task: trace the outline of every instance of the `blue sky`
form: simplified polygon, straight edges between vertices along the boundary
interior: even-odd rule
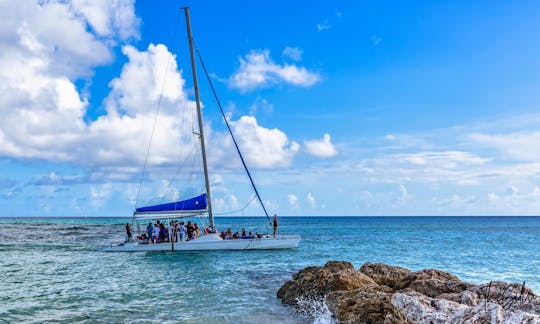
[[[284,215],[538,215],[540,211],[540,9],[537,2],[465,1],[399,3],[394,1],[317,1],[313,2],[237,1],[24,1],[0,2],[0,46],[0,216],[130,216],[135,204],[185,197],[201,188],[200,177],[186,166],[194,153],[184,141],[192,134],[192,116],[186,114],[194,104],[184,19],[178,7],[190,5],[194,36],[269,211]],[[215,208],[218,213],[243,210],[236,215],[261,215],[261,209],[248,201],[253,197],[201,70],[199,72]],[[148,167],[139,193],[139,184],[155,113],[163,88],[162,100]]]

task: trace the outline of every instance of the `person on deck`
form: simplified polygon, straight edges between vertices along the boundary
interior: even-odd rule
[[[149,240],[149,243],[154,243],[153,240],[153,232],[154,230],[151,222],[150,221],[146,229],[146,233]]]
[[[126,223],[126,224],[125,228],[127,237],[126,242],[131,242],[132,240],[132,236],[131,227],[129,223]]]
[[[276,236],[278,225],[278,221],[277,214],[274,214],[273,221],[273,237],[276,238]]]
[[[198,238],[200,235],[200,230],[197,224],[197,223],[194,224],[195,238]]]
[[[194,232],[194,227],[191,222],[192,221],[188,221],[186,228],[187,234],[187,239],[188,241],[194,238],[193,236]]]
[[[159,242],[164,242],[166,238],[166,229],[163,223],[159,223]]]
[[[159,235],[159,228],[158,223],[155,223],[154,226],[152,238],[154,242],[154,243],[158,243]]]
[[[186,228],[184,224],[184,222],[181,222],[179,226],[179,230],[178,234],[180,242],[184,241],[183,240],[183,238],[186,232]]]

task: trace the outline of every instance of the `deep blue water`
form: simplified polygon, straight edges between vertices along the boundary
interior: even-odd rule
[[[536,293],[540,293],[540,217],[285,217],[280,219],[280,234],[302,234],[300,247],[294,250],[272,251],[126,253],[105,253],[100,250],[112,241],[123,241],[125,218],[0,218],[0,277],[2,289],[0,296],[0,321],[42,322],[47,321],[72,322],[171,322],[206,323],[223,322],[246,323],[307,322],[296,317],[275,298],[276,290],[296,271],[311,265],[322,265],[329,260],[349,260],[357,267],[366,262],[383,262],[416,270],[434,268],[450,272],[471,283],[480,283],[492,280],[526,282]],[[231,227],[236,230],[268,231],[265,220],[260,218],[219,218],[215,221],[220,229]]]

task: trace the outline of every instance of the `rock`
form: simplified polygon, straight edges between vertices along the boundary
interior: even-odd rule
[[[391,301],[392,305],[410,321],[414,323],[446,323],[450,314],[455,312],[460,308],[460,304],[455,302],[441,299],[439,300],[434,300],[434,299],[413,291],[403,292],[405,293],[398,292],[393,295]]]
[[[330,271],[334,272],[342,270],[346,270],[351,269],[349,270],[354,270],[354,266],[349,262],[345,261],[328,261],[324,266],[324,268],[328,269]]]
[[[392,293],[377,291],[376,286],[370,286],[369,289],[359,289],[352,291],[337,291],[330,293],[327,297],[326,301],[330,310],[335,316],[338,321],[342,323],[409,323],[405,316],[398,311],[391,303]]]
[[[518,311],[522,311],[534,314],[540,314],[540,298],[534,294],[532,290],[523,284],[513,283],[508,283],[500,281],[493,281],[475,287],[472,291],[480,300],[484,301],[493,302],[502,305],[505,311],[515,312]]]
[[[540,300],[525,284],[516,284],[501,282],[493,282],[477,286],[463,282],[453,275],[436,269],[429,269],[413,272],[407,269],[379,263],[366,263],[357,271],[351,263],[343,261],[330,261],[322,267],[309,267],[297,273],[279,289],[278,296],[284,304],[293,306],[301,316],[314,317],[331,313],[339,323],[540,323]]]
[[[277,296],[281,299],[284,304],[296,306],[299,300],[320,300],[329,293],[333,291],[348,290],[353,290],[366,285],[375,284],[373,280],[361,272],[357,270],[348,262],[343,262],[333,261],[328,263],[323,267],[309,267],[302,270],[293,276],[293,280],[286,282],[278,291]]]
[[[442,294],[456,293],[460,293],[475,286],[464,282],[463,282],[453,275],[436,269],[427,269],[412,273],[411,273],[403,277],[396,287],[396,290],[402,290],[406,288],[416,291],[430,297],[436,297]]]
[[[395,290],[398,284],[399,284],[403,277],[404,277],[413,273],[409,270],[401,267],[387,265],[383,263],[365,263],[359,270],[374,280],[378,284],[387,286]]]

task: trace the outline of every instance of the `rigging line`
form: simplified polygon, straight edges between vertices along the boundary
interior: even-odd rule
[[[214,96],[226,125],[231,136],[234,144],[239,155],[242,163],[247,174],[260,204],[263,209],[266,216],[270,222],[270,218],[265,207],[263,202],[255,185],[254,182],[245,162],[231,128],[224,113],[221,103],[218,97],[212,82],[210,78],[204,62],[197,46],[194,47],[196,51],[200,62]]]
[[[214,213],[214,215],[223,215],[232,214],[236,213],[241,212],[243,213],[244,211],[251,203],[256,197],[256,195],[254,195],[247,203],[244,207],[238,210],[234,211],[219,213]],[[244,216],[243,214],[242,216]]]
[[[142,184],[148,163],[148,159],[155,129],[157,123],[157,119],[159,114],[161,103],[165,86],[171,59],[173,55],[169,55],[167,62],[166,68],[161,91],[157,104],[156,111],[153,124],[150,138],[143,168],[143,171],[139,182],[139,186],[134,206],[135,207],[137,206],[140,195]],[[173,32],[173,40],[176,36],[176,31],[178,28],[180,14],[178,14],[177,17],[176,25]],[[135,216],[135,211],[132,218],[132,224]]]

